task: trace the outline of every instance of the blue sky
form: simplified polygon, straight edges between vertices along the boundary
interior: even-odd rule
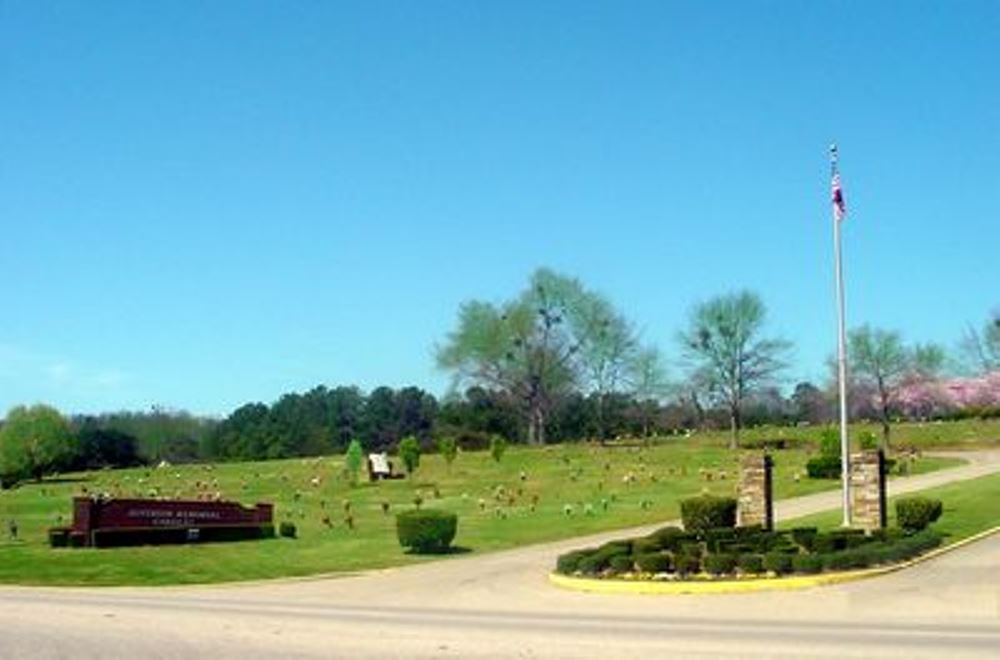
[[[544,265],[574,276],[613,299],[668,356],[676,356],[675,336],[694,302],[743,286],[760,292],[770,311],[769,330],[796,342],[795,363],[787,378],[821,380],[835,340],[827,144],[838,140],[849,216],[844,230],[849,321],[899,329],[908,340],[954,344],[968,322],[980,323],[1000,300],[1000,84],[1000,4],[993,2],[484,3],[450,2],[117,3],[0,2],[0,297],[0,408],[43,400],[70,412],[147,408],[153,404],[211,414],[318,384],[415,384],[443,394],[449,379],[434,368],[433,347],[453,327],[460,302],[473,298],[499,301],[520,291],[532,269]]]

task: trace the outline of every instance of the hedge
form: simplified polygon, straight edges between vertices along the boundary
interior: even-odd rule
[[[778,575],[782,575],[792,571],[793,563],[793,556],[789,554],[778,552],[772,552],[764,555],[763,560],[763,566],[765,570],[773,572]]]
[[[455,537],[457,530],[457,514],[433,509],[416,509],[399,513],[396,517],[397,536],[402,547],[408,548],[417,553],[436,553],[446,551]]]
[[[732,573],[737,565],[737,555],[728,553],[709,554],[704,560],[704,568],[707,573],[717,576]]]
[[[684,530],[702,536],[709,530],[716,528],[731,528],[736,526],[736,518],[737,502],[735,498],[729,497],[719,497],[711,495],[703,495],[682,500],[681,505],[681,514]]]
[[[911,531],[921,531],[941,516],[943,509],[942,500],[919,496],[898,499],[895,504],[898,524],[901,528]]]
[[[673,567],[670,555],[662,553],[651,553],[636,556],[635,560],[639,570],[645,573],[662,573],[669,572]]]

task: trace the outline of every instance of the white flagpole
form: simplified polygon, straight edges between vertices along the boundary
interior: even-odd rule
[[[848,528],[851,524],[850,464],[849,452],[847,396],[846,371],[846,345],[845,312],[841,241],[841,221],[835,200],[831,200],[834,230],[836,291],[838,310],[838,368],[840,433],[842,457],[843,526]],[[831,170],[831,193],[833,179],[838,173],[838,149],[834,143],[830,148]]]

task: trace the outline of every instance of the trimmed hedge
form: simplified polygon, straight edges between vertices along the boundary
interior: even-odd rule
[[[898,499],[895,504],[898,524],[902,529],[913,531],[919,531],[926,528],[941,516],[943,509],[942,500],[919,496]]]
[[[696,534],[701,537],[710,530],[717,528],[734,528],[736,523],[737,500],[731,497],[719,497],[711,495],[703,495],[696,497],[688,498],[681,501],[681,514],[684,530]]]
[[[669,572],[673,567],[670,555],[659,553],[636,555],[635,562],[641,572],[648,573],[662,573]]]
[[[694,536],[675,526],[669,526],[657,530],[645,538],[657,544],[659,549],[675,552],[679,550],[682,544],[691,542],[695,540]]]
[[[596,549],[585,549],[581,550],[574,550],[559,556],[557,559],[557,572],[564,574],[571,574],[577,571],[579,562],[585,557],[593,553]]]
[[[763,556],[763,566],[765,570],[773,572],[778,575],[783,575],[791,572],[793,567],[793,555],[779,552],[772,552]]]
[[[618,573],[630,572],[633,568],[634,564],[631,555],[614,555],[609,561],[609,565],[611,570]]]
[[[402,547],[408,548],[417,553],[436,553],[445,552],[449,547],[457,532],[457,515],[453,513],[434,509],[416,509],[399,513],[396,517],[397,536]]]
[[[701,559],[699,555],[683,553],[674,556],[674,565],[676,572],[682,576],[692,575],[698,573],[701,569]]]
[[[808,477],[814,479],[839,479],[842,475],[842,461],[840,455],[824,455],[807,460],[806,469]]]
[[[804,555],[796,555],[792,557],[792,569],[797,573],[814,574],[822,571],[824,564],[822,556],[816,555],[802,554]]]
[[[737,565],[742,572],[752,574],[758,574],[764,572],[764,565],[763,556],[758,554],[745,554],[738,557]]]
[[[706,556],[704,560],[704,567],[706,572],[712,575],[718,576],[732,573],[737,565],[737,556],[729,553],[719,553]]]

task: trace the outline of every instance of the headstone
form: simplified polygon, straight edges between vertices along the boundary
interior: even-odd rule
[[[374,453],[369,455],[369,460],[371,463],[372,472],[376,474],[391,474],[391,469],[389,465],[387,454],[383,452],[384,453]]]
[[[870,450],[852,454],[850,462],[851,516],[852,525],[869,531],[886,527],[886,502],[885,464],[884,453],[880,450]]]
[[[739,526],[759,525],[768,530],[773,529],[774,519],[773,510],[772,475],[773,462],[769,454],[749,455],[742,460],[738,490],[737,522]]]

